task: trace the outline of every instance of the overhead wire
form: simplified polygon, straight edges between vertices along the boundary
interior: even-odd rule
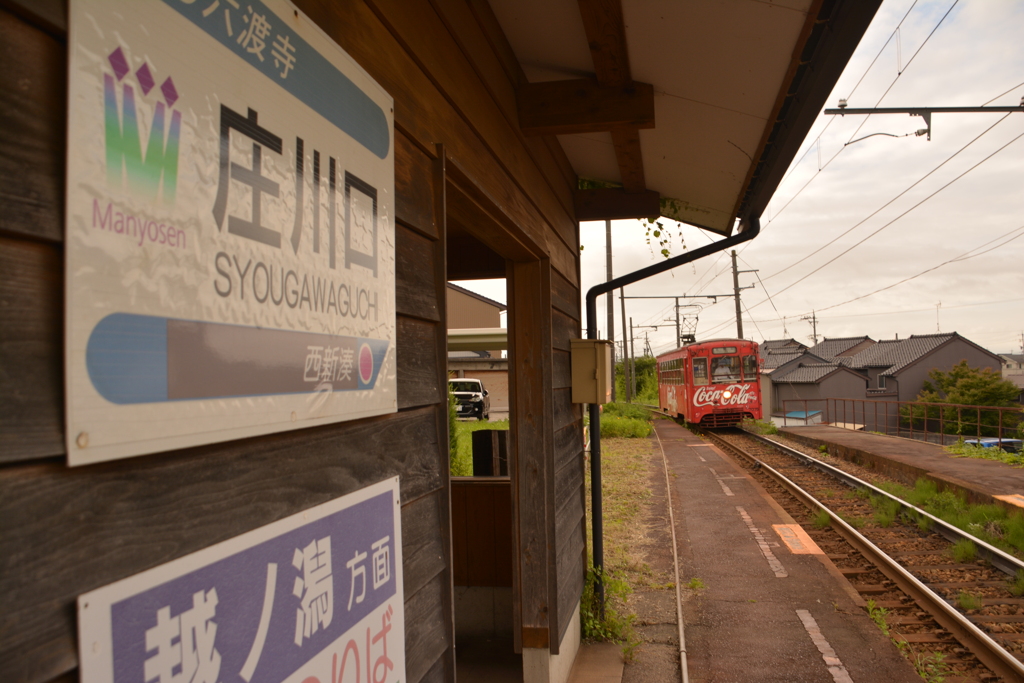
[[[861,75],[857,82],[847,97],[849,99],[854,94],[875,64],[886,48],[888,46],[916,5],[919,0],[914,0],[910,7],[890,34],[871,62]],[[820,138],[829,127],[835,121],[835,117],[831,117],[828,121],[823,129],[817,135],[814,142],[811,143],[801,156],[799,161],[791,166],[791,167],[780,182],[780,185],[788,179],[804,159],[814,148],[817,143],[820,151]],[[810,182],[809,180],[782,208],[774,216],[770,216],[768,221],[765,226],[765,227],[773,221],[803,190]],[[720,263],[723,254],[719,254],[715,261],[704,272],[698,279],[696,284],[699,284],[707,275],[712,270]],[[845,148],[844,145],[825,165],[826,167]],[[711,283],[709,282],[698,289],[698,293],[706,288]],[[718,272],[712,279],[712,281],[721,275],[725,270]],[[740,253],[745,250],[749,243],[741,248]],[[902,73],[901,71],[894,80],[893,85]],[[820,173],[824,169],[824,165],[817,170]],[[925,42],[931,37],[930,33]],[[924,43],[918,49],[919,52]],[[817,177],[817,174],[811,178]],[[938,25],[934,28],[938,29]],[[891,83],[890,88],[891,90],[892,85]],[[931,32],[934,33],[935,29]],[[940,25],[942,20],[940,20]],[[910,62],[908,62],[909,67]],[[943,20],[945,19],[944,15]]]
[[[840,303],[814,310],[815,315],[868,297],[892,288],[950,264],[969,260],[1000,248],[1024,236],[1024,225],[1021,225],[986,242],[941,263],[904,279],[868,293]],[[877,312],[858,314],[850,314],[843,316],[826,316],[827,319],[849,317],[869,317],[877,315],[886,315],[894,313],[928,311],[934,310],[930,308],[904,311]],[[727,320],[711,330],[712,333],[734,322]],[[966,304],[957,306],[943,306],[950,309],[971,306],[976,304]],[[769,318],[759,322],[776,322]],[[1011,299],[1004,302],[1020,301],[1024,299]],[[1006,240],[994,246],[988,246],[1001,240]]]
[[[913,275],[899,281],[865,294],[840,303],[817,309],[819,312],[833,309],[871,296],[917,278],[952,263],[965,261],[990,252],[1024,236],[1024,232],[1017,235],[996,246],[981,252],[972,255],[970,251]],[[998,238],[991,240],[982,247],[1015,232],[1024,231],[1023,225]],[[977,246],[973,251],[982,248]]]
[[[818,172],[813,175],[783,206],[768,222],[768,225],[777,218],[810,184],[824,170],[845,150],[849,142],[854,139],[870,117],[868,114],[851,135],[848,140],[839,150],[822,165],[819,167]],[[949,15],[959,0],[954,0],[954,2],[921,44],[908,61],[907,64],[898,71],[897,75],[876,102],[873,107],[877,107],[895,85],[906,70],[914,60]],[[910,10],[906,14],[892,34],[894,35],[898,31],[903,22],[909,14]],[[868,71],[865,71],[857,85],[863,80]],[[751,243],[748,243],[741,248],[741,251],[745,250]],[[872,61],[872,67],[879,56]],[[888,40],[882,50],[887,46],[889,41]],[[766,224],[765,228],[769,227]]]
[[[1021,138],[1024,137],[1024,133],[1021,133],[951,180],[915,204],[862,239],[841,252],[834,257],[817,268],[806,274],[777,292],[776,296],[786,291],[815,274],[858,247],[937,195]],[[767,301],[763,299],[760,303],[755,304],[750,308],[756,308]]]
[[[1011,115],[1007,113],[977,136],[912,184],[864,218],[820,247],[782,269],[764,278],[770,279],[783,273],[819,253],[866,222],[896,201],[959,155]]]

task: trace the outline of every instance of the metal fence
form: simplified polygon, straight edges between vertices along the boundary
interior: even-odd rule
[[[789,399],[783,401],[784,426],[822,424],[914,439],[945,445],[955,443],[962,439],[996,438],[1000,448],[1004,439],[1020,439],[1020,425],[1024,418],[1024,411],[1018,407],[1002,407],[880,400],[828,398],[824,399]]]

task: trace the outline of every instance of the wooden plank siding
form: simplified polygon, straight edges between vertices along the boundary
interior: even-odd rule
[[[570,403],[568,341],[580,332],[578,227],[573,210],[574,172],[555,137],[524,138],[518,127],[515,91],[526,80],[486,0],[296,0],[296,5],[394,97],[397,412],[393,414],[70,469],[65,466],[63,369],[64,187],[67,70],[66,3],[53,0],[38,5],[14,0],[18,13],[0,8],[0,202],[0,311],[0,595],[0,681],[22,683],[78,680],[75,599],[79,594],[189,554],[395,475],[401,476],[407,677],[411,683],[455,679],[451,523],[446,396],[446,225],[452,179],[456,177],[464,210],[485,207],[502,231],[486,244],[514,246],[510,295],[510,336],[515,345],[514,410],[518,453],[513,488],[512,580],[522,587],[522,626],[533,634],[525,645],[557,649],[582,590],[584,571],[582,419],[579,407]]]

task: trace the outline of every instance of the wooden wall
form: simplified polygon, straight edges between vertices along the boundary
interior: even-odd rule
[[[63,424],[63,204],[66,107],[66,8],[61,0],[0,0],[0,312],[0,596],[0,680],[21,683],[77,679],[75,596],[232,537],[393,475],[401,475],[408,677],[411,682],[454,679],[449,490],[445,404],[445,176],[453,168],[500,212],[502,232],[489,243],[524,245],[551,288],[539,300],[551,322],[543,344],[532,348],[535,386],[545,392],[542,449],[530,452],[537,475],[529,500],[544,500],[535,561],[546,565],[534,601],[539,617],[549,619],[554,649],[566,628],[582,586],[584,557],[581,412],[569,402],[568,339],[580,333],[578,238],[570,194],[576,178],[554,138],[523,138],[516,123],[515,89],[524,77],[485,0],[300,0],[297,4],[395,98],[398,414],[72,469],[65,467]]]

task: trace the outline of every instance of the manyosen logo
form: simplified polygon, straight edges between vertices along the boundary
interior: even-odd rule
[[[179,97],[171,77],[165,78],[159,89],[164,101],[156,102],[144,155],[143,153],[134,88],[127,82],[122,83],[121,112],[119,112],[115,80],[120,83],[130,70],[123,50],[119,47],[107,57],[115,75],[104,74],[105,134],[108,184],[122,187],[126,176],[128,189],[153,201],[159,196],[162,181],[162,199],[165,204],[174,203],[178,166],[181,112],[171,109]],[[148,96],[155,84],[149,65],[145,63],[134,73],[144,96]],[[170,114],[169,131],[164,128],[168,110]]]

